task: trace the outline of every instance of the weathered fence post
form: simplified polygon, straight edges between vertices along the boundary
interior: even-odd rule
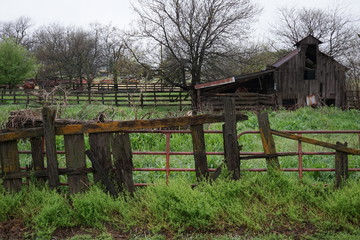
[[[106,172],[106,174],[111,167],[112,169],[111,153],[111,149],[110,147],[112,135],[111,133],[92,133],[94,134],[89,134],[89,137],[90,149],[94,155],[95,158]],[[98,172],[94,172],[94,179],[97,183],[101,180],[101,176]]]
[[[259,126],[260,134],[264,150],[265,155],[273,155],[275,156],[270,156],[266,158],[268,170],[272,170],[274,169],[278,170],[280,169],[280,165],[276,153],[275,143],[271,132],[270,125],[268,117],[268,115],[266,112],[262,112],[257,115]]]
[[[43,123],[44,131],[45,144],[46,150],[47,164],[49,184],[50,188],[54,188],[58,187],[59,183],[59,179],[58,166],[56,148],[55,126],[54,123],[56,115],[56,111],[53,109],[48,108],[50,107],[43,107],[42,112]]]
[[[115,105],[118,106],[119,106],[118,101],[118,91],[115,91]]]
[[[180,89],[179,96],[179,110],[182,111],[182,93]]]
[[[116,190],[114,185],[108,177],[108,175],[106,169],[102,166],[98,160],[94,155],[94,152],[90,150],[86,150],[85,152],[88,157],[92,163],[93,167],[95,170],[97,174],[99,181],[103,181],[102,182],[108,190],[111,195],[116,197],[118,194],[118,192]]]
[[[341,186],[342,182],[347,180],[348,176],[348,154],[344,152],[338,151],[336,151],[335,156],[335,171],[336,179],[335,184],[337,189],[338,188]],[[337,142],[336,145],[342,147],[347,147],[347,143],[346,142],[343,144],[339,142]]]
[[[142,109],[144,106],[144,99],[143,92],[140,92],[140,105]]]
[[[84,136],[83,134],[78,134],[74,135],[64,135],[64,140],[66,160],[67,170],[71,172],[68,173],[69,193],[72,194],[85,191],[88,187],[88,180],[87,175],[83,171],[86,167],[85,149]]]
[[[116,172],[115,176],[118,183],[119,189],[121,192],[126,190],[132,194],[135,190],[135,186],[134,188],[132,169],[133,169],[132,152],[130,138],[128,133],[115,133],[112,138],[112,147],[114,162],[116,168]]]
[[[44,153],[43,142],[42,137],[35,137],[30,139],[31,145],[31,151],[33,164],[35,172],[35,176],[36,175],[36,171],[40,171],[45,169],[44,164]],[[42,177],[44,176],[40,177],[37,177],[37,179],[45,181],[46,179],[46,177]]]
[[[16,139],[12,141],[8,141],[2,142],[0,144],[0,161],[2,170],[4,174],[4,179],[3,183],[6,190],[10,192],[16,192],[20,191],[22,183],[22,182],[21,178],[6,178],[7,174],[15,173],[19,173],[20,171],[20,166],[18,152],[17,143]]]
[[[225,123],[223,126],[224,150],[226,164],[228,169],[232,175],[232,179],[236,180],[240,179],[240,149],[237,140],[236,122],[235,100],[231,98],[225,98],[224,101],[224,119]]]
[[[200,181],[204,179],[207,179],[209,175],[208,168],[206,153],[205,146],[205,141],[204,134],[203,125],[191,125],[191,131],[193,147],[194,157],[195,163],[196,177],[198,181]]]

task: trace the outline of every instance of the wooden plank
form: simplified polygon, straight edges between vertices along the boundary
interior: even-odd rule
[[[335,156],[335,184],[336,188],[337,188],[341,187],[342,183],[347,180],[348,176],[348,155],[345,153],[340,151],[336,151]],[[347,143],[346,142],[343,144],[339,142],[337,142],[336,145],[340,147],[347,147]]]
[[[196,177],[198,181],[204,180],[208,179],[209,175],[208,168],[206,153],[205,146],[205,141],[203,125],[191,125],[191,131],[193,147],[194,156],[195,164]]]
[[[111,195],[115,197],[117,197],[118,193],[116,190],[114,185],[108,177],[107,171],[106,171],[95,156],[94,152],[93,152],[90,150],[86,150],[85,152],[86,154],[89,158],[92,163],[93,167],[95,170],[98,177],[99,181],[101,181],[108,190]]]
[[[47,164],[49,184],[50,188],[57,188],[59,185],[59,179],[58,166],[56,148],[56,144],[55,127],[54,123],[56,114],[55,110],[48,107],[43,107],[42,112],[44,131],[45,144],[46,150]]]
[[[95,158],[101,166],[106,172],[108,175],[108,171],[112,168],[111,151],[111,147],[110,149],[112,134],[110,133],[95,133],[93,134],[89,134],[89,138],[90,148]],[[96,181],[100,181],[101,179],[101,172],[100,175],[97,171],[97,173],[94,173],[94,180]]]
[[[135,192],[135,186],[134,188],[132,169],[133,169],[132,152],[130,138],[128,133],[115,133],[112,138],[112,149],[114,158],[114,162],[116,169],[116,179],[118,183],[119,188],[120,192],[125,190],[131,193]]]
[[[224,117],[225,123],[223,126],[224,149],[225,161],[228,169],[232,175],[232,179],[236,180],[240,179],[240,152],[239,154],[240,149],[237,140],[237,134],[236,127],[237,121],[235,109],[235,103],[234,99],[228,98],[224,98]]]
[[[350,148],[325,142],[297,135],[283,132],[275,130],[271,130],[271,133],[278,136],[286,138],[304,142],[306,143],[324,147],[332,149],[346,153],[354,155],[360,155],[360,150]]]
[[[68,135],[64,136],[65,153],[67,169],[70,170],[75,170],[87,168],[86,167],[85,146],[83,134],[78,134],[76,135]],[[82,192],[88,189],[89,182],[86,174],[82,173],[78,173],[76,174],[68,174],[69,191],[71,195],[72,194]]]
[[[16,173],[20,172],[20,167],[19,158],[18,154],[17,141],[13,141],[1,142],[0,145],[0,161],[2,170],[5,176],[6,176],[6,174]],[[10,192],[17,192],[21,190],[22,182],[21,178],[6,179],[6,177],[3,181],[3,184],[6,190]]]
[[[31,152],[34,169],[34,171],[44,170],[45,169],[44,164],[44,151],[42,137],[36,137],[30,139],[31,147]],[[46,179],[47,178],[41,177],[36,177],[41,181],[45,181]]]
[[[257,115],[259,126],[260,134],[264,151],[265,154],[276,154],[276,149],[275,144],[270,127],[269,118],[268,120],[268,115],[266,112],[262,112]],[[276,156],[274,157],[268,157],[266,158],[267,166],[269,170],[274,169],[279,170],[280,166],[278,158]]]
[[[43,128],[30,128],[32,129],[27,129],[16,131],[9,132],[0,134],[0,142],[9,141],[20,139],[38,137],[43,136]]]
[[[121,121],[117,121],[106,123],[82,124],[77,124],[64,126],[60,126],[56,128],[56,134],[61,135],[88,133],[113,132],[119,131],[134,130],[151,128],[171,127],[204,124],[222,122],[224,122],[224,115],[198,115],[196,116],[192,116],[173,118],[159,119],[141,120]],[[247,116],[242,114],[236,114],[236,120],[239,121],[247,120]]]

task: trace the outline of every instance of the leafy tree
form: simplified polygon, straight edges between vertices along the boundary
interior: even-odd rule
[[[37,67],[35,58],[22,46],[15,43],[16,42],[8,37],[0,42],[0,84],[8,84],[12,88],[17,84],[27,79],[35,76]]]
[[[199,83],[204,80],[202,75],[204,68],[211,59],[219,55],[225,56],[229,51],[234,49],[232,46],[239,44],[249,33],[250,24],[259,11],[258,7],[249,0],[141,0],[137,0],[138,5],[134,8],[139,17],[139,30],[142,36],[150,40],[154,44],[149,49],[161,49],[166,55],[168,62],[162,65],[164,67],[168,66],[172,69],[177,69],[177,71],[186,73],[180,81],[176,82],[169,78],[166,79],[173,84],[181,87],[185,89],[192,89],[194,85]],[[187,74],[190,76],[190,86],[184,85]],[[192,97],[196,99],[195,92]],[[160,59],[163,60],[162,53]]]

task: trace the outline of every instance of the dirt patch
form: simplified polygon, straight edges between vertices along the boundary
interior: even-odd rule
[[[21,240],[25,239],[24,237],[28,231],[23,222],[24,221],[22,221],[18,219],[14,219],[12,220],[0,222],[0,239],[5,240]]]
[[[101,236],[102,232],[96,229],[90,228],[76,227],[72,227],[70,228],[58,228],[52,235],[52,239],[66,239],[71,238],[75,236],[84,235],[91,236],[89,237],[96,239],[100,234]],[[114,229],[110,227],[106,227],[106,228],[105,232],[112,236],[113,240],[122,240],[127,239],[130,237],[128,235],[118,230]]]

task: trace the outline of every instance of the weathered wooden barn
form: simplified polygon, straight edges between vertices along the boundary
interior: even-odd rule
[[[207,104],[212,105],[215,109],[221,105],[221,98],[228,96],[234,97],[239,108],[247,108],[255,106],[298,106],[319,104],[334,105],[340,107],[345,107],[346,103],[345,74],[347,69],[331,57],[319,51],[319,45],[323,42],[310,35],[295,44],[296,48],[285,56],[268,66],[266,70],[197,85],[195,87],[198,97],[198,104],[206,105]]]

